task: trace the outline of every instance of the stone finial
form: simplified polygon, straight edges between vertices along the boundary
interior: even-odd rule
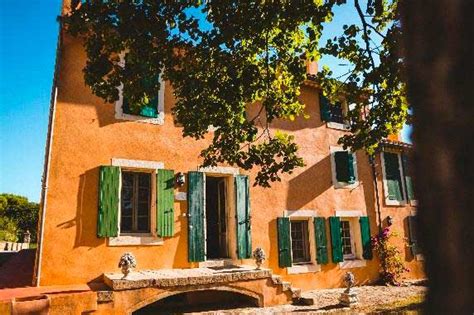
[[[119,262],[118,267],[121,268],[122,273],[124,274],[124,278],[128,276],[128,275],[132,269],[136,268],[137,263],[135,258],[133,254],[128,252],[122,255]]]
[[[261,248],[259,247],[255,249],[253,253],[253,258],[255,259],[257,267],[256,269],[261,269],[261,264],[262,266],[263,262],[266,258],[264,250]]]
[[[27,231],[23,234],[23,243],[30,243],[31,241],[31,234],[29,230],[25,230]]]
[[[347,272],[344,276],[343,280],[346,285],[346,289],[341,295],[339,299],[340,303],[345,306],[351,306],[357,304],[359,300],[357,294],[352,288],[354,286],[355,282],[355,278],[353,273],[351,272]]]

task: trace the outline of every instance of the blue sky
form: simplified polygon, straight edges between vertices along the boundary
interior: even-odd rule
[[[56,20],[60,7],[60,0],[30,0],[26,1],[10,0],[0,0],[0,192],[5,192],[23,195],[34,201],[39,201],[50,96],[52,81],[58,25]]]
[[[60,0],[31,0],[27,1],[9,0],[0,0],[0,193],[6,192],[23,195],[34,201],[39,201],[43,165],[51,87],[52,82],[58,26],[56,19],[60,9]],[[324,29],[326,34],[335,34],[341,31],[342,25],[356,19],[355,10],[338,8],[336,12],[336,19]],[[329,65],[337,74],[347,71],[347,67],[339,67],[337,60],[325,59],[320,63]],[[405,131],[405,140],[409,131]]]

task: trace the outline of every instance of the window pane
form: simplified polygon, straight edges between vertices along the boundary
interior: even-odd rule
[[[137,224],[137,232],[149,232],[149,220],[148,216],[143,216],[145,217],[138,217]]]
[[[349,221],[341,221],[341,234],[343,249],[343,254],[346,255],[352,255],[353,253],[352,248],[352,244],[350,230],[350,225]]]
[[[335,104],[330,106],[331,120],[332,122],[343,123],[344,123],[343,108],[341,103],[337,103]]]
[[[121,219],[121,232],[132,232],[132,217],[130,216],[122,216]]]
[[[291,232],[292,250],[293,260],[295,263],[308,262],[310,261],[309,253],[308,230],[308,226],[307,221],[291,221]]]

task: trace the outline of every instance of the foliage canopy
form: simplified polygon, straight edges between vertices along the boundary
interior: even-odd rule
[[[361,19],[357,24],[345,25],[341,33],[323,44],[319,42],[325,23],[330,23],[336,6],[349,5],[343,0],[283,1],[167,1],[145,0],[128,1],[112,0],[107,1],[91,0],[78,5],[73,0],[73,10],[62,19],[69,33],[83,38],[88,60],[84,70],[85,81],[96,95],[108,102],[115,102],[119,97],[119,86],[123,85],[123,95],[132,106],[139,107],[153,98],[159,88],[159,74],[171,82],[177,102],[173,110],[176,122],[183,126],[183,135],[198,139],[205,137],[212,125],[214,130],[212,144],[201,152],[204,166],[214,166],[223,162],[246,169],[259,167],[256,184],[268,187],[271,181],[280,180],[281,173],[290,173],[296,168],[304,165],[293,136],[269,128],[276,119],[294,120],[297,116],[306,116],[304,104],[299,101],[300,89],[307,77],[304,60],[317,60],[323,55],[329,55],[347,61],[351,69],[341,77],[335,77],[329,69],[322,69],[314,79],[318,82],[324,94],[333,102],[341,97],[351,106],[348,115],[352,131],[340,139],[340,143],[355,150],[364,149],[372,155],[380,139],[400,130],[408,115],[405,94],[405,84],[402,77],[403,61],[399,53],[400,28],[397,1],[369,0],[362,7],[358,0],[354,0],[353,8]]]
[[[19,240],[22,241],[23,235],[26,231],[30,231],[32,242],[36,241],[38,219],[39,205],[34,202],[29,202],[26,197],[10,194],[0,194],[0,240],[15,242]]]

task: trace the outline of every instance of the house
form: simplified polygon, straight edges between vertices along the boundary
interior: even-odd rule
[[[40,286],[88,284],[94,289],[89,305],[72,292],[67,298],[84,306],[83,311],[130,313],[169,297],[190,292],[205,292],[198,299],[207,299],[220,292],[231,299],[244,296],[260,305],[288,303],[302,290],[341,287],[344,272],[353,272],[359,285],[376,282],[380,264],[370,247],[370,237],[389,222],[400,235],[398,245],[410,270],[405,276],[413,279],[424,278],[422,258],[417,252],[415,231],[409,223],[416,212],[409,161],[410,145],[393,138],[385,141],[373,165],[363,152],[349,152],[337,144],[339,138],[347,132],[343,106],[327,106],[316,85],[310,79],[302,88],[301,97],[310,118],[275,122],[272,127],[294,135],[306,165],[267,188],[253,186],[254,173],[225,165],[202,169],[199,154],[210,139],[196,140],[182,137],[182,128],[173,122],[171,110],[175,101],[169,82],[164,82],[147,108],[134,113],[122,97],[115,104],[106,104],[85,86],[82,69],[87,59],[81,41],[62,32],[59,48],[46,156],[39,241],[35,270],[35,282]],[[133,253],[137,261],[137,271],[124,279],[117,264],[125,252]],[[258,246],[264,250],[267,258],[260,270],[255,270],[252,252]],[[403,238],[410,239],[408,247]]]

